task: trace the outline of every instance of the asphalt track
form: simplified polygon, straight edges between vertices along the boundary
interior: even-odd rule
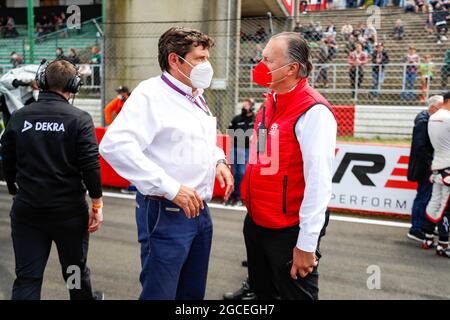
[[[320,299],[450,299],[450,260],[435,255],[434,251],[427,251],[420,248],[420,244],[406,238],[407,224],[356,219],[339,216],[334,216],[327,230],[327,234],[322,243],[323,258],[320,265]],[[134,201],[119,194],[105,197],[105,222],[103,228],[91,237],[89,259],[94,287],[105,292],[106,299],[137,299],[140,291],[139,277],[140,265],[134,213]],[[242,234],[243,212],[238,210],[225,210],[221,208],[213,208],[214,235],[206,295],[206,299],[221,299],[223,292],[238,288],[246,275],[246,268],[241,267],[241,262],[245,257],[245,248]],[[12,285],[14,278],[14,256],[11,242],[9,213],[11,201],[4,186],[0,186],[0,300],[10,298]],[[67,299],[68,295],[63,282],[55,248],[54,246],[46,270],[42,295],[42,299]],[[366,283],[374,270],[379,271],[380,289],[369,289]]]

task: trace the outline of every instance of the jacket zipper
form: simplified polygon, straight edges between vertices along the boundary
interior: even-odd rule
[[[288,176],[286,175],[284,176],[283,185],[283,200],[282,204],[283,208],[283,214],[286,214],[287,212],[287,207],[286,209],[287,203],[286,205],[287,188],[287,184]]]

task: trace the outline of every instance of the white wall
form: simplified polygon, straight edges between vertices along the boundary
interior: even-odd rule
[[[99,99],[78,99],[76,98],[74,103],[75,107],[86,111],[90,113],[94,121],[95,126],[97,127],[102,125],[101,120],[101,100]]]
[[[411,138],[415,116],[421,111],[425,109],[425,107],[402,106],[362,106],[356,105],[355,110],[354,137],[362,138],[374,138],[378,137],[384,139],[400,139]]]

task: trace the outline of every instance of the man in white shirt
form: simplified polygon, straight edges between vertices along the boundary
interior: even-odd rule
[[[449,237],[450,213],[450,91],[444,95],[444,102],[439,110],[430,117],[428,124],[428,131],[430,139],[434,149],[434,156],[431,169],[434,171],[429,180],[433,183],[432,195],[426,210],[427,220],[424,224],[425,239],[422,246],[426,249],[436,247],[436,253],[441,256],[450,258]],[[438,226],[439,236],[439,240],[437,244],[434,243],[433,233],[436,223]]]
[[[209,87],[213,74],[209,60],[209,48],[214,45],[213,40],[198,30],[183,28],[171,28],[160,37],[158,59],[163,74],[140,83],[126,102],[121,112],[109,128],[100,145],[100,153],[120,175],[135,185],[138,191],[136,199],[136,216],[141,253],[142,271],[140,277],[142,288],[140,299],[204,299],[212,233],[212,222],[206,202],[211,200],[215,177],[219,180],[222,187],[226,186],[225,201],[233,190],[233,178],[226,162],[223,150],[216,146],[216,118],[212,116],[202,95],[203,90]]]
[[[245,201],[248,211],[244,226],[244,235],[246,244],[250,287],[259,299],[302,299],[313,300],[318,299],[318,278],[319,240],[326,223],[326,209],[331,198],[332,172],[336,143],[337,125],[331,105],[315,90],[309,86],[307,79],[312,68],[308,44],[298,33],[285,32],[272,37],[263,51],[263,60],[253,69],[253,79],[257,84],[272,89],[255,121],[255,134],[251,144],[249,163],[241,190],[242,197]]]

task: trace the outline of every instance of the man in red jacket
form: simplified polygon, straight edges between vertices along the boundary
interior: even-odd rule
[[[253,69],[253,79],[257,84],[272,89],[258,115],[255,122],[255,134],[251,144],[250,157],[241,191],[248,210],[244,225],[244,234],[247,251],[250,286],[259,299],[318,299],[318,279],[319,239],[326,223],[326,209],[331,197],[333,163],[335,152],[337,126],[332,108],[326,99],[309,86],[307,79],[312,68],[308,44],[298,33],[284,32],[272,37],[263,52],[263,60]]]

